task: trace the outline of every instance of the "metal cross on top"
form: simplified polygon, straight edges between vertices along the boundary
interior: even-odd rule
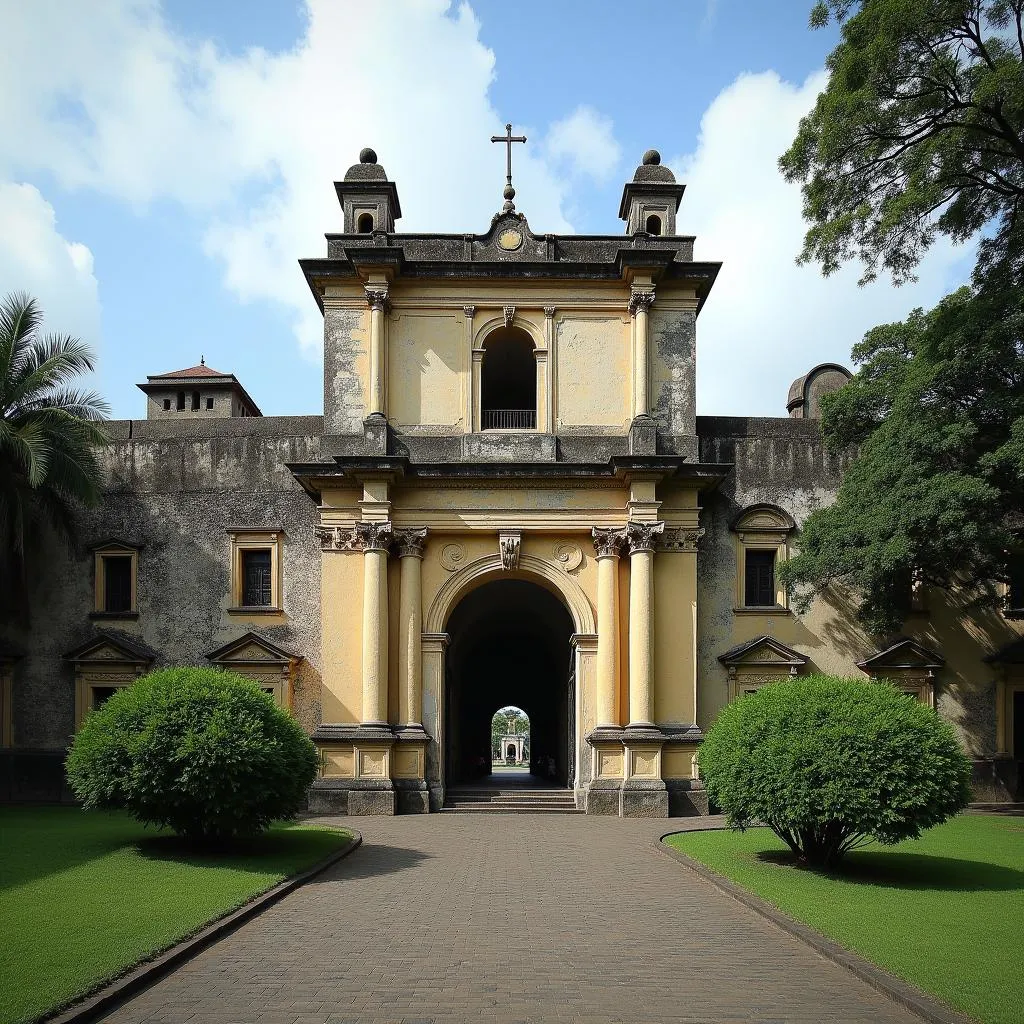
[[[503,207],[503,212],[513,212],[515,208],[513,202],[515,191],[512,185],[511,155],[512,143],[527,143],[527,136],[513,136],[511,122],[506,127],[506,134],[502,136],[491,136],[491,143],[505,143],[507,148],[506,177],[506,185],[502,194],[506,201]]]

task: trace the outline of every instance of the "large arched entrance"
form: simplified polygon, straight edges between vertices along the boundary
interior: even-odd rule
[[[548,589],[523,579],[498,579],[473,589],[456,606],[448,619],[449,644],[446,671],[445,757],[447,785],[476,782],[492,772],[492,718],[497,709],[513,704],[527,713],[530,724],[530,762],[532,773],[558,786],[567,786],[573,774],[574,688],[570,639],[573,633],[573,620],[565,607]]]

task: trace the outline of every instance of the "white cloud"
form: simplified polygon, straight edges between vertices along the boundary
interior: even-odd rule
[[[46,171],[65,187],[93,189],[142,206],[160,198],[176,201],[205,220],[205,252],[222,265],[225,284],[242,299],[273,299],[294,310],[296,335],[307,353],[319,353],[322,326],[296,260],[325,254],[324,232],[341,230],[341,217],[331,184],[371,144],[399,190],[405,215],[398,230],[482,231],[501,206],[505,148],[486,143],[505,123],[488,101],[495,56],[479,40],[479,25],[469,6],[434,0],[379,4],[370,19],[361,0],[308,0],[306,32],[292,51],[273,54],[255,48],[238,57],[220,54],[208,43],[196,45],[174,35],[155,0],[104,0],[64,7],[60,18],[47,17],[38,5],[0,0],[7,58],[0,65],[0,137],[20,141],[0,156],[0,178]],[[556,162],[536,144],[517,148],[513,164],[518,206],[537,231],[571,231],[564,212],[568,186],[563,159],[586,159],[600,173],[616,147],[609,124],[592,111],[578,111],[568,122],[574,133]],[[532,126],[514,128],[534,140],[546,134]]]
[[[17,291],[25,291],[39,300],[45,316],[44,331],[49,332],[64,332],[81,338],[96,347],[98,343],[100,320],[97,282],[93,272],[92,252],[81,243],[68,241],[57,230],[55,213],[36,188],[30,185],[0,182],[0,223],[4,226],[0,236],[0,290],[4,295]]]
[[[570,174],[578,177],[587,176],[600,183],[607,181],[618,166],[621,158],[621,149],[614,136],[613,122],[589,106],[579,106],[572,114],[551,126],[544,144],[544,151],[554,164],[567,166]]]
[[[826,79],[820,71],[798,86],[781,80],[775,72],[741,76],[718,95],[703,116],[696,152],[669,162],[687,188],[678,216],[679,231],[696,234],[695,259],[724,262],[698,323],[698,409],[702,414],[784,415],[789,384],[819,362],[834,361],[849,365],[850,349],[872,326],[904,318],[915,306],[929,307],[953,287],[966,250],[940,239],[919,266],[919,282],[897,289],[881,278],[868,287],[858,288],[859,266],[848,266],[826,280],[816,266],[795,266],[805,230],[799,186],[785,183],[776,162],[794,138],[800,118],[810,110]]]

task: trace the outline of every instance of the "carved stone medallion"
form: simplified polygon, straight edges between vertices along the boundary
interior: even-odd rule
[[[448,571],[455,571],[462,567],[466,560],[466,550],[462,544],[455,542],[450,542],[443,546],[439,555],[439,560],[442,567]]]
[[[583,560],[583,553],[580,547],[576,544],[568,542],[562,542],[553,546],[553,555],[562,569],[569,573],[579,568]]]

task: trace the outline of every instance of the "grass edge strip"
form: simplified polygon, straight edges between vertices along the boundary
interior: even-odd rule
[[[674,835],[684,835],[690,832],[668,832],[654,842],[661,851],[711,884],[725,894],[775,925],[892,1000],[931,1024],[978,1024],[977,1020],[962,1013],[937,998],[884,970],[860,955],[845,948],[808,925],[790,916],[766,900],[727,878],[713,871],[701,862],[670,846],[665,840]]]
[[[361,832],[347,827],[352,837],[336,850],[309,868],[280,882],[243,904],[214,919],[189,936],[129,968],[123,973],[87,994],[37,1017],[32,1024],[88,1024],[108,1014],[130,998],[151,985],[216,941],[230,933],[296,889],[352,853],[363,843]]]

